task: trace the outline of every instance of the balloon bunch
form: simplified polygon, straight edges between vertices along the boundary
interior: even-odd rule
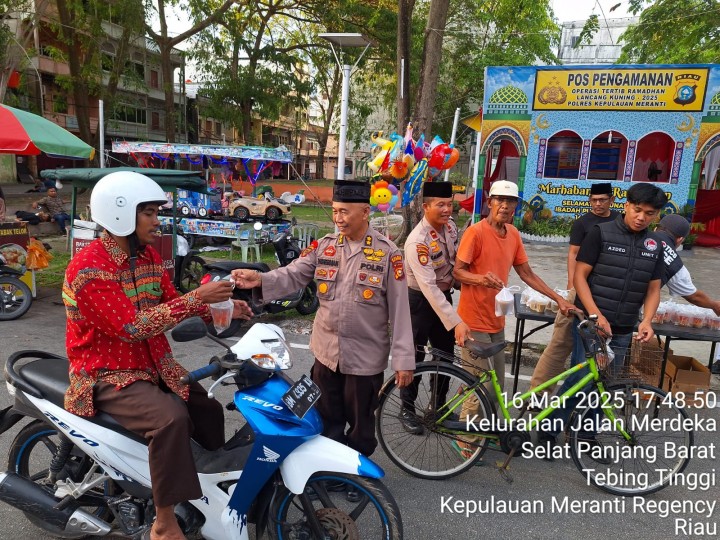
[[[452,168],[459,158],[459,151],[453,145],[444,143],[440,136],[435,136],[430,143],[426,142],[423,133],[416,142],[412,137],[413,129],[410,123],[403,137],[396,133],[392,133],[389,138],[382,138],[382,132],[372,133],[371,138],[373,146],[379,148],[378,154],[368,163],[368,168],[393,182],[388,185],[381,186],[376,190],[389,189],[395,186],[396,192],[402,181],[406,181],[402,195],[402,206],[408,205],[420,190],[423,182],[438,175],[443,171]],[[379,204],[388,204],[383,200],[378,200],[378,205],[372,203],[372,198],[370,203],[380,208]],[[384,211],[394,208],[394,203],[390,205],[389,209]],[[384,180],[375,184],[386,183]]]
[[[397,205],[399,189],[394,184],[390,184],[383,180],[381,180],[374,183],[371,188],[370,202],[372,211],[379,211],[387,213]]]

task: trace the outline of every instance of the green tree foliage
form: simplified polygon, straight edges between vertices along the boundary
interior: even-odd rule
[[[38,12],[42,11],[47,4],[48,0],[38,0],[34,3],[30,0],[0,0],[0,103],[4,103],[8,88],[8,80],[15,70],[20,70],[30,62],[30,58],[35,55],[32,39],[33,33],[38,21]],[[37,85],[41,82],[36,79],[33,84]],[[18,105],[13,101],[12,105]]]
[[[299,29],[302,25],[314,22],[316,4],[291,0],[278,0],[267,2],[254,2],[234,7],[218,25],[199,34],[193,57],[199,64],[202,76],[207,82],[203,85],[202,94],[209,99],[208,115],[222,119],[238,129],[241,138],[248,144],[257,142],[250,126],[253,112],[268,120],[277,120],[282,111],[294,116],[294,109],[302,103],[310,89],[306,72],[299,61],[299,51],[309,46]]]
[[[635,15],[640,14],[639,23],[629,28],[621,38],[624,44],[619,63],[720,63],[720,0],[629,0],[630,11]]]
[[[69,66],[69,75],[56,77],[56,82],[72,95],[80,138],[92,145],[97,146],[98,130],[93,134],[90,128],[91,110],[91,98],[104,99],[110,111],[114,107],[118,88],[121,82],[137,80],[136,72],[129,70],[130,66],[127,62],[132,40],[143,30],[144,6],[142,0],[127,0],[111,2],[100,0],[56,0],[57,18],[50,21],[50,26],[60,45],[47,50],[56,58]],[[104,21],[114,21],[121,30],[116,43],[112,62],[103,62],[102,47],[107,38]]]
[[[445,35],[443,57],[435,107],[434,132],[449,140],[455,108],[460,107],[462,117],[467,116],[476,111],[483,98],[484,88],[484,70],[486,66],[515,66],[534,65],[540,63],[553,64],[558,61],[554,53],[559,42],[560,30],[554,19],[549,0],[473,0],[465,2],[457,1],[452,4]]]

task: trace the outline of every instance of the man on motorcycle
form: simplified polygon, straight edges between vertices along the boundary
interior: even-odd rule
[[[370,188],[368,183],[353,181],[335,181],[333,196],[333,218],[339,232],[322,237],[315,248],[306,248],[300,257],[288,266],[265,273],[244,269],[232,270],[238,288],[262,288],[252,292],[266,301],[274,299],[306,286],[311,279],[316,279],[320,306],[314,321],[310,347],[316,359],[312,371],[312,377],[323,393],[316,406],[324,422],[324,435],[344,444],[365,455],[371,455],[377,446],[374,425],[374,413],[378,403],[378,396],[390,352],[398,386],[405,387],[412,381],[415,359],[403,257],[401,251],[389,240],[370,227],[368,221]]]
[[[123,171],[107,175],[96,184],[91,196],[92,219],[106,229],[104,233],[74,257],[67,268],[63,289],[67,318],[66,346],[70,364],[70,385],[65,397],[65,408],[76,415],[93,416],[98,410],[107,413],[125,428],[141,435],[148,441],[150,472],[157,520],[144,537],[154,540],[184,538],[174,515],[174,504],[200,497],[201,491],[190,447],[190,436],[208,449],[217,449],[225,442],[222,406],[210,398],[200,384],[182,385],[179,379],[187,372],[174,359],[164,332],[186,318],[209,315],[208,304],[228,300],[233,290],[230,282],[210,282],[180,297],[162,266],[161,255],[151,247],[159,232],[158,207],[166,202],[164,190],[151,179],[141,174]],[[236,300],[233,318],[250,318],[252,314],[246,303]]]

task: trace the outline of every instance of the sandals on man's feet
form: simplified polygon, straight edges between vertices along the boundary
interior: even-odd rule
[[[452,448],[456,451],[461,458],[467,461],[473,457],[474,451],[467,448],[462,447],[457,441],[453,440],[451,443]],[[480,457],[474,464],[477,468],[485,465],[484,461]]]

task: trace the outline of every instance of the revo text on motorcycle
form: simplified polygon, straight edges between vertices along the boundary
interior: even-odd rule
[[[237,387],[228,409],[240,412],[248,423],[216,451],[207,451],[193,441],[193,452],[203,495],[199,499],[176,505],[176,514],[185,534],[212,540],[248,538],[248,523],[255,523],[256,536],[281,539],[366,538],[402,539],[402,525],[397,504],[379,479],[384,473],[378,465],[346,446],[321,436],[322,420],[312,407],[320,392],[306,375],[294,383],[283,371],[292,365],[282,331],[274,325],[255,324],[239,342],[205,367],[190,373],[183,382],[215,377],[209,396],[221,385]],[[22,420],[31,419],[20,431],[11,445],[8,470],[0,474],[0,500],[20,509],[33,524],[59,537],[72,538],[120,533],[136,538],[150,527],[154,517],[146,440],[123,428],[104,413],[91,418],[75,416],[63,409],[63,397],[68,384],[68,360],[41,351],[21,351],[10,356],[5,369],[8,390],[16,402],[0,413],[0,435]],[[204,321],[192,317],[179,325],[171,332],[175,341],[189,341],[207,335]],[[346,487],[358,489],[360,501],[351,502],[344,492]]]

